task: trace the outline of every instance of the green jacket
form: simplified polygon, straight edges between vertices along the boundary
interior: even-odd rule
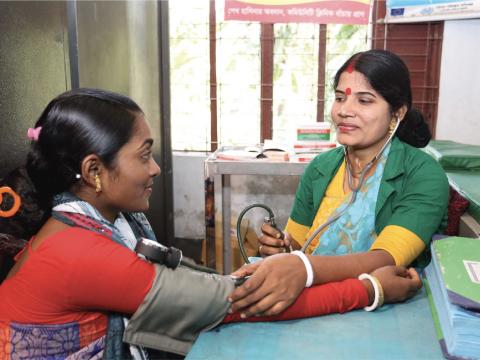
[[[375,213],[375,230],[378,235],[387,225],[395,225],[403,227],[413,232],[428,245],[433,234],[441,229],[442,221],[446,219],[449,194],[449,186],[447,178],[441,166],[428,154],[401,141],[395,137],[392,142],[379,189]],[[297,189],[295,201],[290,217],[296,223],[310,227],[317,212],[327,187],[339,168],[344,158],[343,147],[339,147],[319,155],[308,165]]]

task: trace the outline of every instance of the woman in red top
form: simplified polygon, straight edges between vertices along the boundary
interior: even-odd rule
[[[227,314],[229,307],[228,298],[234,287],[231,277],[197,272],[183,266],[173,269],[146,261],[133,251],[140,237],[155,239],[152,230],[143,214],[148,208],[154,178],[161,172],[152,155],[153,138],[142,111],[133,101],[121,95],[95,89],[77,89],[62,94],[50,102],[29,134],[32,143],[26,167],[29,176],[20,170],[16,177],[31,185],[29,196],[9,179],[11,186],[20,193],[24,202],[14,217],[0,223],[0,232],[4,232],[27,211],[29,198],[34,199],[44,213],[38,219],[32,216],[22,219],[34,235],[25,248],[15,256],[15,264],[0,286],[0,358],[30,358],[80,356],[90,358],[102,356],[110,358],[144,358],[145,353],[142,345],[185,355],[200,331],[208,330],[221,322],[280,320],[346,311],[362,307],[375,308],[385,301],[399,301],[411,296],[422,285],[415,271],[397,267],[387,267],[375,271],[372,278],[362,280],[352,279],[306,289],[293,305],[276,317],[256,317],[245,319],[239,314]],[[10,206],[6,199],[0,206]],[[128,349],[121,341],[129,342]]]

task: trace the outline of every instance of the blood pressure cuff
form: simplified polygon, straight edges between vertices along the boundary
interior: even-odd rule
[[[230,304],[227,301],[227,296],[234,290],[234,284],[229,276],[225,276],[200,272],[181,266],[174,270],[155,264],[156,275],[152,287],[137,310],[130,319],[124,333],[124,342],[183,355],[187,354],[200,333],[211,329],[220,323],[226,314]]]

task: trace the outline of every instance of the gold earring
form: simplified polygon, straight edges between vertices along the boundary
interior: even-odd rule
[[[102,191],[101,181],[98,174],[96,174],[94,179],[95,181],[96,188],[95,189],[96,193],[98,193]]]
[[[389,127],[389,134],[391,135],[395,130],[397,126],[398,121],[399,123],[399,119],[397,116],[397,118],[391,121]]]

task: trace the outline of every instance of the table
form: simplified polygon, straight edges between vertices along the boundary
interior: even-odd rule
[[[205,160],[205,168],[206,178],[213,180],[213,184],[215,197],[215,214],[221,214],[221,229],[209,230],[207,224],[206,239],[207,266],[211,267],[215,267],[215,233],[220,230],[223,247],[223,273],[227,274],[231,272],[230,217],[231,219],[231,196],[230,177],[233,175],[272,175],[277,176],[302,175],[307,163],[293,162],[275,162],[262,160],[232,161],[220,160],[216,159],[216,153],[223,150],[220,149]]]
[[[437,339],[425,289],[422,289],[415,297],[404,303],[389,305],[370,313],[360,310],[353,311],[345,314],[336,314],[306,319],[267,323],[240,323],[224,325],[201,335],[187,356],[187,360],[207,359],[211,360],[236,359],[336,359],[366,359],[370,360],[381,359],[444,359]]]

